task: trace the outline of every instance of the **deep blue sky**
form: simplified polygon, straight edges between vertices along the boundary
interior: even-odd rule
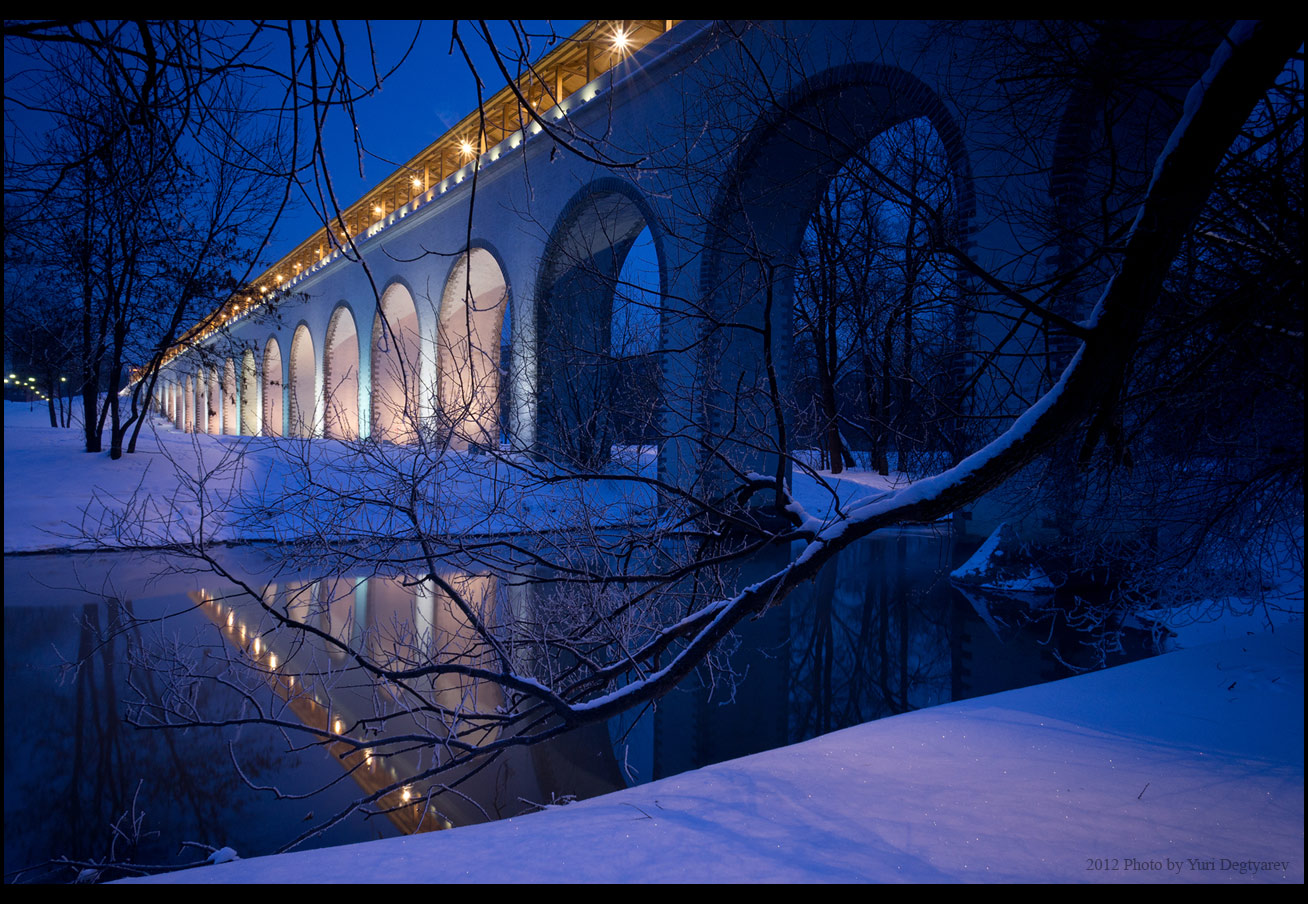
[[[448,21],[382,21],[341,23],[348,45],[356,55],[349,60],[353,77],[371,80],[372,65],[367,55],[369,46],[375,49],[378,71],[386,71],[400,62],[417,33],[417,44],[395,73],[383,81],[381,88],[357,106],[355,119],[367,153],[362,162],[362,174],[348,116],[340,109],[330,114],[324,136],[333,183],[342,203],[349,205],[476,108],[476,84],[471,70],[452,41],[453,25]],[[306,207],[290,213],[278,227],[269,258],[269,264],[322,226],[311,210]],[[484,82],[487,97],[505,85],[485,43],[468,22],[460,22],[459,32]],[[574,33],[587,20],[524,20],[524,29],[536,35],[531,44],[531,59],[537,59],[552,49],[546,36],[552,31],[562,38]],[[506,22],[491,22],[492,33],[505,50],[518,48]]]
[[[472,69],[452,40],[454,25],[448,21],[384,21],[367,23],[362,20],[338,23],[346,42],[350,75],[367,95],[355,105],[353,118],[341,107],[329,111],[323,135],[327,163],[337,198],[346,207],[434,141],[477,106],[477,90],[473,67],[484,81],[483,96],[491,96],[505,84],[489,48],[472,23],[462,21],[457,28],[472,59]],[[16,160],[40,160],[53,115],[23,109],[22,101],[50,70],[44,54],[55,44],[40,45],[7,42],[5,58],[6,98],[5,122],[6,148]],[[320,215],[301,197],[298,204],[283,215],[255,273],[261,272],[322,227]],[[588,20],[519,20],[520,31],[530,36],[529,59],[537,60],[558,45],[557,41],[572,34]],[[657,290],[659,265],[647,231],[635,244],[620,279]],[[656,321],[657,295],[635,292],[637,304],[618,316],[621,332],[642,334],[646,343]],[[500,20],[488,24],[502,54],[517,55],[520,46],[508,22]],[[250,60],[275,69],[287,59],[286,45],[275,40],[250,55]],[[268,80],[266,103],[279,107],[286,82],[278,78]],[[374,88],[373,67],[383,76],[380,88]],[[302,34],[305,25],[296,22],[292,27]],[[356,126],[364,154],[354,140]],[[234,33],[241,33],[242,24],[233,23]],[[514,60],[505,63],[514,72]]]
[[[331,176],[341,204],[349,205],[476,108],[477,91],[473,72],[452,40],[454,27],[450,21],[381,21],[368,23],[360,20],[338,23],[346,42],[350,75],[370,94],[356,105],[354,123],[342,108],[329,112],[324,137]],[[49,129],[55,123],[52,114],[26,109],[24,105],[40,97],[40,86],[51,70],[50,59],[58,59],[66,44],[7,40],[4,63],[6,81],[5,144],[12,161],[31,162],[42,159]],[[320,220],[305,203],[280,222],[264,262],[270,265],[322,226]],[[556,45],[549,37],[567,38],[587,20],[518,20],[521,30],[531,36],[529,58],[536,61]],[[471,22],[461,22],[458,30],[485,84],[486,97],[505,86],[487,45]],[[269,40],[247,52],[247,62],[275,69],[287,66],[288,55],[284,39],[272,31]],[[490,21],[491,33],[505,54],[517,54],[519,44],[506,20]],[[279,78],[265,79],[266,103],[279,107],[286,84]],[[379,74],[399,67],[375,90],[374,63]],[[355,123],[366,152],[360,160],[353,137]],[[291,23],[302,51],[305,24]],[[230,32],[237,36],[249,31],[248,23],[232,23]],[[88,25],[77,26],[88,35]]]

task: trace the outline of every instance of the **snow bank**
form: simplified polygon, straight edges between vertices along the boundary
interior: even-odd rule
[[[1054,582],[1040,566],[1031,561],[1015,531],[1007,522],[1002,522],[968,560],[950,574],[955,581],[1002,593],[1019,594],[1051,594],[1056,588]]]
[[[409,447],[376,447],[366,456],[353,455],[346,444],[336,441],[184,434],[162,418],[152,418],[142,432],[137,452],[114,463],[106,453],[86,454],[79,430],[51,429],[44,409],[6,401],[4,408],[4,553],[126,546],[160,546],[193,536],[202,523],[208,541],[299,539],[329,524],[337,537],[368,537],[410,533],[386,502],[400,494],[386,488],[405,472],[422,473],[423,511],[432,532],[482,535],[530,529],[555,530],[652,519],[657,499],[650,486],[622,480],[524,485],[520,474],[496,459],[450,453],[442,460],[420,460]],[[826,519],[840,506],[886,494],[895,480],[866,472],[818,473],[817,478],[796,472],[794,495],[808,511]],[[131,502],[150,515],[123,530],[118,515]],[[637,467],[652,477],[656,456],[647,453]],[[371,486],[373,503],[357,503],[363,485]]]

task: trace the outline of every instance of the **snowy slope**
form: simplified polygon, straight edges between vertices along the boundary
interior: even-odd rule
[[[959,881],[1058,882],[1303,882],[1303,629],[1299,623],[1267,634],[1183,651],[1098,673],[881,720],[790,747],[721,764],[578,804],[508,821],[413,837],[229,863],[153,879],[168,882],[660,882]]]
[[[142,432],[137,452],[114,463],[106,453],[91,455],[82,451],[83,436],[78,429],[51,429],[44,409],[7,401],[4,406],[4,553],[131,546],[161,546],[189,539],[202,522],[208,541],[297,539],[330,524],[340,537],[409,532],[384,505],[343,506],[364,473],[386,500],[385,481],[409,468],[435,467],[420,483],[431,492],[428,509],[439,523],[427,525],[436,533],[487,534],[534,526],[544,529],[591,526],[596,517],[607,523],[648,518],[656,499],[650,488],[617,481],[594,481],[579,489],[575,484],[524,486],[502,462],[450,453],[434,464],[419,460],[405,447],[376,447],[361,458],[339,441],[233,437],[185,434],[162,418],[152,418]],[[795,497],[819,517],[833,512],[835,495],[843,505],[884,494],[894,481],[868,472],[848,472],[837,479],[823,471],[824,487],[810,476],[796,473]],[[134,501],[150,513],[147,523],[125,535],[118,531],[118,513]],[[340,496],[318,491],[317,487],[336,487]],[[652,471],[652,454],[643,464]]]

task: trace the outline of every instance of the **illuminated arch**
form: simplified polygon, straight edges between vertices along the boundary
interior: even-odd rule
[[[189,433],[195,433],[196,392],[195,379],[187,376],[186,383],[182,392],[182,429]]]
[[[319,417],[315,359],[313,342],[308,326],[302,322],[296,329],[293,335],[289,360],[289,431],[292,436],[308,438],[319,434]]]
[[[222,427],[222,398],[221,375],[218,367],[214,365],[208,368],[206,425],[208,434],[219,435],[223,432]]]
[[[354,316],[348,307],[342,304],[333,313],[327,329],[324,352],[325,433],[330,438],[353,440],[359,437],[360,357],[358,334]]]
[[[279,344],[275,338],[269,338],[265,346],[263,361],[263,407],[262,434],[266,436],[282,436],[284,427],[284,383],[283,376],[284,368]]]
[[[372,437],[379,440],[395,442],[412,442],[416,439],[419,419],[422,344],[416,305],[409,290],[404,285],[394,284],[383,295],[373,326],[371,343]]]
[[[458,260],[447,280],[441,301],[437,343],[438,407],[441,426],[447,431],[452,448],[493,447],[498,444],[501,406],[501,342],[508,299],[507,280],[493,253],[479,246]]]
[[[246,436],[258,435],[260,431],[259,414],[259,378],[258,367],[253,350],[248,348],[242,352],[240,372],[240,434]]]
[[[227,435],[236,435],[239,431],[237,420],[237,376],[235,362],[229,357],[224,361],[221,394],[222,420],[222,434]]]

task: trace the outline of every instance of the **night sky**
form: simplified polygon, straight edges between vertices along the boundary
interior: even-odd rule
[[[366,154],[361,161],[354,143],[350,120],[342,109],[331,112],[324,137],[333,182],[343,204],[350,204],[439,137],[477,106],[477,92],[474,77],[452,37],[454,27],[450,21],[387,21],[367,23],[356,21],[341,24],[348,46],[359,53],[348,61],[356,79],[370,79],[372,67],[367,55],[369,45],[376,49],[378,71],[400,67],[383,81],[383,86],[356,107],[356,119]],[[310,208],[302,203],[300,209],[289,212],[277,229],[268,263],[288,252],[322,225]],[[477,35],[471,23],[461,22],[458,30],[484,82],[485,97],[505,86],[486,43]],[[552,32],[564,39],[588,20],[525,20],[523,27],[532,34],[531,59],[538,59],[553,48],[547,36]],[[489,22],[496,41],[517,49],[506,21]],[[411,52],[405,55],[416,34],[417,41]]]
[[[354,123],[342,108],[333,108],[327,116],[324,138],[332,181],[342,204],[346,207],[434,141],[477,106],[475,77],[453,40],[454,24],[450,21],[353,21],[338,23],[347,45],[347,63],[358,93],[369,92],[356,106]],[[16,162],[41,156],[51,116],[7,101],[5,112],[6,148]],[[284,216],[263,259],[268,267],[323,225],[303,198]],[[4,62],[7,99],[24,98],[24,91],[41,79],[48,66],[38,54],[27,55],[30,45],[18,42],[7,44]],[[550,38],[570,36],[588,20],[520,20],[520,30],[530,36],[529,59],[537,60],[559,44]],[[505,85],[487,45],[471,22],[463,21],[458,30],[490,97]],[[275,70],[284,63],[287,51],[283,36],[271,33],[263,56],[251,54],[250,59]],[[517,53],[518,43],[507,20],[489,21],[492,36],[506,55]],[[268,104],[279,105],[285,83],[270,78],[264,81]],[[361,158],[354,141],[353,129],[356,123],[364,152]],[[372,89],[374,66],[383,77],[380,89]],[[292,23],[302,42],[303,23]]]

